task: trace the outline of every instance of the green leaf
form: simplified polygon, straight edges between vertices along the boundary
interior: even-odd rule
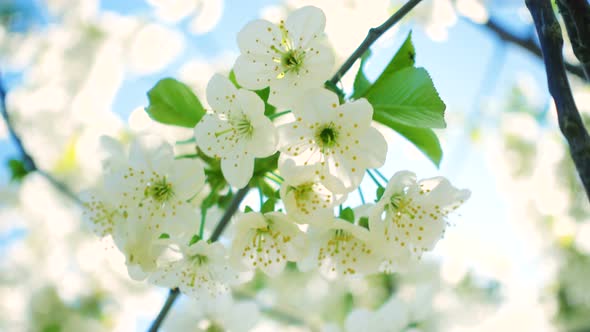
[[[190,128],[196,127],[195,126],[206,112],[199,100],[189,87],[182,83],[172,78],[164,78],[157,83],[148,93],[149,105],[145,110],[153,120],[165,124],[173,125]]]
[[[12,181],[20,182],[28,173],[23,161],[18,159],[10,159],[7,163],[10,170],[11,178]]]
[[[244,209],[244,212],[247,213],[255,211],[251,208],[251,207],[247,205]]]
[[[369,229],[369,218],[365,216],[359,218],[359,226],[363,227],[367,229]]]
[[[438,138],[432,129],[426,128],[418,128],[406,126],[392,121],[389,123],[387,118],[379,118],[374,116],[374,120],[384,124],[393,129],[412,143],[434,163],[439,168],[442,157],[442,150]]]
[[[371,52],[369,48],[362,56],[360,65],[353,84],[353,88],[354,90],[351,98],[356,99],[361,98],[371,86],[371,83],[366,76],[364,72],[364,66],[368,58],[371,56]]]
[[[353,209],[349,207],[347,207],[340,212],[340,214],[339,218],[347,221],[351,223],[354,223],[355,218]]]
[[[378,114],[380,118],[387,117],[392,121],[409,126],[425,128],[445,128],[444,113],[446,106],[439,96],[430,77],[425,69],[409,67],[386,77],[383,74],[378,81],[369,89],[365,97],[374,106],[374,114]]]
[[[191,246],[196,243],[200,240],[202,239],[196,234],[194,234],[189,243],[189,246]]]
[[[380,186],[376,189],[376,201],[379,201],[383,195],[385,191],[385,188]]]
[[[169,239],[170,237],[170,235],[166,233],[162,233],[159,237],[159,239]]]
[[[406,39],[400,48],[396,53],[381,75],[379,76],[387,76],[391,75],[400,70],[404,68],[414,66],[415,62],[415,57],[416,53],[412,42],[411,37],[412,32],[410,31]]]
[[[264,213],[273,212],[275,209],[275,199],[273,198],[271,198],[267,200],[266,201],[262,206],[260,212],[264,214]]]

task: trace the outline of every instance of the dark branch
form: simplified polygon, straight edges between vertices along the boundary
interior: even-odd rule
[[[163,322],[169,311],[180,293],[177,287],[176,289],[171,289],[164,305],[161,309],[158,315],[150,327],[148,331],[151,332],[156,332],[159,328]]]
[[[343,64],[330,80],[331,84],[336,85],[352,66],[369,48],[378,38],[397,23],[415,7],[422,0],[410,0],[396,12],[386,21],[381,25],[375,28],[370,29],[367,35],[363,41],[359,46]]]
[[[542,52],[535,39],[531,37],[527,38],[522,38],[514,35],[505,29],[503,27],[493,20],[490,20],[483,25],[483,26],[487,27],[491,32],[495,33],[497,37],[506,42],[508,42],[518,46],[539,57],[542,58]],[[564,62],[567,71],[574,75],[575,75],[584,80],[586,79],[584,72],[581,67],[574,65],[570,63]]]
[[[217,225],[213,233],[210,238],[211,243],[218,240],[220,236],[227,226],[232,217],[238,209],[240,204],[243,200],[249,191],[249,185],[237,191],[227,209]],[[179,290],[175,288],[170,290],[169,294],[164,305],[156,318],[150,327],[149,332],[156,332],[159,328],[177,298],[179,294]]]
[[[238,209],[240,204],[243,200],[249,191],[249,186],[246,186],[238,191],[233,198],[224,214],[211,235],[210,240],[212,242],[216,241],[220,236],[228,224],[234,214]]]
[[[560,12],[564,20],[565,26],[571,42],[574,53],[580,62],[581,64],[587,80],[590,80],[590,6],[586,0],[556,0]]]
[[[62,183],[54,178],[49,174],[38,168],[32,157],[26,150],[19,136],[16,132],[10,116],[7,109],[6,98],[6,90],[3,83],[1,72],[0,73],[0,112],[8,130],[11,139],[19,152],[25,171],[28,173],[35,171],[45,178],[63,194],[71,199],[78,204],[82,204],[78,197],[74,194]]]
[[[6,97],[6,90],[3,84],[2,76],[0,71],[0,110],[2,117],[4,120],[9,133],[9,135],[19,152],[25,169],[27,173],[32,172],[37,170],[37,167],[34,161],[25,149],[23,144],[20,138],[16,132],[15,132],[13,124],[7,110]]]
[[[561,28],[555,16],[550,0],[526,0],[526,4],[533,18],[540,42],[546,69],[549,90],[556,104],[559,126],[569,145],[572,158],[579,174],[589,199],[590,199],[590,137],[584,125],[574,100],[565,70],[564,62],[562,53],[563,43]]]

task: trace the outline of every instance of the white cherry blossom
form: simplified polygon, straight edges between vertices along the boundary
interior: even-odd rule
[[[372,125],[373,108],[366,99],[361,99],[346,104],[340,105],[336,94],[324,89],[317,89],[308,92],[305,99],[293,110],[296,120],[278,127],[279,133],[279,149],[281,153],[279,164],[283,164],[287,160],[292,160],[296,166],[304,166],[319,165],[316,172],[322,183],[334,193],[344,193],[355,189],[360,183],[367,168],[376,168],[383,165],[387,151],[387,143],[382,135]]]
[[[210,244],[203,240],[201,240],[189,246],[181,245],[180,248],[182,255],[181,259],[171,261],[163,264],[151,277],[152,282],[158,285],[171,288],[178,287],[182,293],[186,294],[197,300],[202,301],[215,300],[221,298],[228,293],[230,284],[234,283],[239,280],[239,275],[229,266],[224,247],[221,243],[215,242]]]
[[[221,168],[224,176],[230,185],[241,188],[247,185],[253,173],[255,159],[270,156],[276,152],[277,138],[276,129],[272,123],[264,114],[264,102],[253,92],[237,88],[226,78],[217,74],[210,81],[207,87],[207,100],[213,109],[211,113],[206,114],[195,127],[195,137],[198,147],[206,154],[221,160]]]
[[[334,207],[346,199],[346,195],[338,194],[333,193],[321,183],[319,176],[316,174],[317,166],[303,167],[292,167],[293,163],[289,160],[281,167],[280,171],[285,181],[281,184],[280,195],[286,210],[290,217],[302,224],[312,224],[330,221],[334,215],[333,211]]]
[[[199,192],[204,187],[204,173],[202,165],[197,160],[185,159],[175,160],[172,147],[168,144],[152,136],[139,138],[131,143],[128,154],[127,159],[121,162],[111,161],[112,170],[105,172],[104,177],[105,190],[109,195],[109,199],[115,206],[118,213],[124,216],[135,215],[142,219],[138,222],[144,223],[156,233],[182,234],[185,230],[183,224],[191,218],[197,218],[196,213],[187,200]],[[143,212],[132,213],[132,210],[138,210]]]
[[[321,87],[331,74],[334,63],[334,57],[331,50],[321,40],[324,34],[325,16],[321,9],[311,6],[306,6],[295,11],[287,18],[286,22],[282,21],[278,26],[266,20],[255,20],[246,25],[238,34],[238,43],[241,53],[234,66],[234,71],[239,84],[249,89],[256,90],[270,86],[269,103],[279,107],[292,107],[307,89]]]
[[[423,252],[432,250],[437,242],[444,234],[447,224],[447,215],[457,209],[470,195],[469,190],[459,190],[452,186],[448,180],[442,177],[438,177],[417,181],[414,173],[407,171],[402,171],[397,173],[391,178],[383,195],[372,211],[369,222],[371,232],[377,235],[392,267],[397,264],[396,259],[407,260],[410,254],[414,257],[419,258]]]
[[[252,270],[258,268],[268,275],[274,277],[281,273],[286,265],[287,261],[296,261],[303,255],[305,248],[305,241],[304,234],[300,231],[295,223],[285,214],[278,212],[272,212],[264,214],[254,212],[251,212],[240,215],[236,220],[236,228],[231,251],[231,259],[237,266],[246,268]]]
[[[154,137],[140,137],[132,142],[128,151],[119,143],[111,139],[103,139],[103,144],[107,145],[110,156],[103,163],[105,169],[102,181],[93,189],[89,190],[82,195],[84,218],[97,235],[104,236],[111,234],[117,247],[122,251],[126,258],[126,263],[131,277],[140,280],[158,268],[157,261],[167,244],[160,240],[160,235],[179,236],[190,230],[186,226],[188,220],[197,220],[198,214],[187,200],[200,191],[204,185],[204,169],[198,161],[184,159],[176,161],[170,145]]]
[[[308,231],[310,249],[307,256],[299,265],[302,270],[308,270],[316,266],[322,275],[329,279],[334,279],[338,277],[357,277],[370,274],[377,273],[381,258],[375,250],[373,240],[368,230],[364,228],[340,219],[333,219],[330,223],[321,227],[311,227]]]

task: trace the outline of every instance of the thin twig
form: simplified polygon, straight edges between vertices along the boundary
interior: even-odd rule
[[[548,82],[549,90],[556,104],[559,126],[569,145],[571,155],[587,194],[590,200],[590,137],[584,125],[574,100],[565,70],[562,52],[563,40],[561,28],[555,16],[550,0],[526,0],[526,4],[533,18],[540,41],[544,59]]]
[[[71,199],[78,204],[82,204],[78,197],[73,193],[62,183],[43,170],[39,169],[30,154],[26,150],[19,135],[16,132],[10,116],[7,109],[6,97],[7,93],[3,83],[1,72],[0,73],[0,112],[8,130],[9,135],[20,155],[25,171],[28,173],[36,171],[37,173],[41,175],[53,185],[60,192]]]
[[[381,25],[375,28],[371,28],[363,41],[359,46],[344,63],[331,79],[330,82],[335,86],[352,66],[369,48],[379,37],[392,27],[414,8],[414,7],[423,0],[410,0],[404,5],[387,20]]]
[[[249,191],[249,186],[240,189],[234,196],[227,209],[211,235],[210,240],[212,242],[216,241],[220,236],[228,224],[234,214],[238,209],[240,204],[243,200]]]
[[[6,90],[3,83],[1,72],[0,73],[0,112],[8,130],[9,135],[14,144],[19,152],[20,153],[24,168],[27,172],[32,172],[37,170],[37,167],[34,161],[25,149],[23,144],[20,138],[16,132],[14,128],[13,124],[7,110],[6,97]]]
[[[543,56],[541,49],[538,45],[535,39],[531,37],[523,38],[516,36],[505,29],[499,24],[493,20],[488,20],[484,25],[488,30],[492,32],[499,38],[504,41],[518,46],[532,54],[538,56],[536,57],[542,58]],[[586,80],[585,74],[581,67],[564,61],[565,66],[568,72],[584,80]]]
[[[232,217],[238,209],[240,204],[243,200],[249,191],[249,185],[237,191],[230,204],[219,222],[210,238],[211,243],[219,239],[222,233],[225,229]],[[148,330],[150,332],[156,332],[160,327],[179,294],[179,290],[176,288],[170,290],[169,294],[165,302],[158,315]]]
[[[148,331],[151,332],[156,332],[159,328],[163,322],[169,311],[180,293],[178,289],[179,288],[175,288],[170,290],[167,298],[165,303],[161,309],[158,315],[150,327]]]
[[[569,36],[574,53],[580,62],[587,80],[590,80],[590,4],[585,0],[558,0],[556,2],[564,21],[567,32]]]

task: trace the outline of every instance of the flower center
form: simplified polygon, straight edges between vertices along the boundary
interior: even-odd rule
[[[195,265],[200,266],[207,263],[208,261],[208,257],[203,255],[197,254],[198,255],[191,256],[190,259]]]
[[[232,127],[220,132],[215,133],[216,137],[223,135],[230,132],[235,132],[241,137],[249,138],[253,135],[254,128],[249,118],[243,114],[238,114],[240,115],[229,117],[229,121]]]
[[[318,140],[321,144],[322,147],[326,148],[330,148],[334,146],[338,137],[338,132],[333,128],[333,124],[331,124],[327,126],[320,129],[317,135]]]
[[[153,198],[158,202],[165,202],[169,200],[174,194],[171,183],[167,182],[166,177],[162,177],[146,188],[146,196],[149,196]]]
[[[406,203],[404,200],[404,195],[402,194],[395,194],[391,196],[390,200],[390,204],[397,210],[403,210],[406,204]]]
[[[289,50],[282,54],[281,61],[282,66],[285,68],[285,72],[293,71],[298,74],[303,64],[303,60],[306,52],[294,50]]]

